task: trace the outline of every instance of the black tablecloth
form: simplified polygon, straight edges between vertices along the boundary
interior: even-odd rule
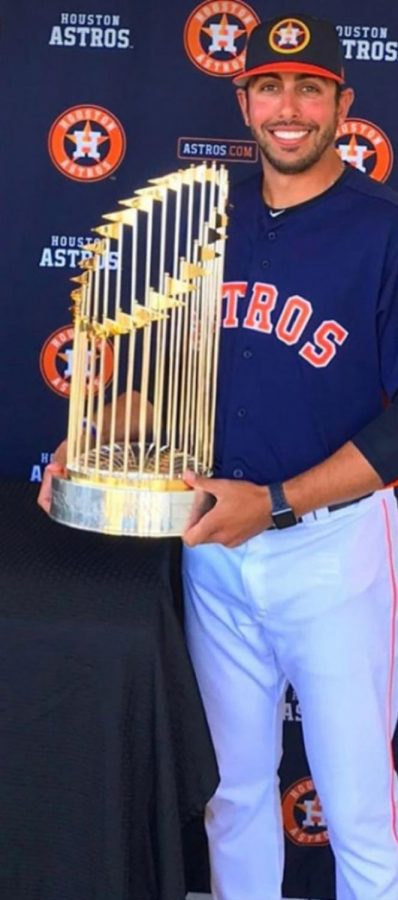
[[[36,506],[37,489],[29,485],[2,482],[0,490],[0,900],[181,900],[185,895],[181,843],[181,824],[186,817],[202,808],[217,786],[217,771],[199,696],[183,641],[171,583],[179,541],[118,538],[79,532],[54,524]]]

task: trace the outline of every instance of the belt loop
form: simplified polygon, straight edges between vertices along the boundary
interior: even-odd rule
[[[318,519],[325,519],[329,517],[330,513],[329,508],[327,507],[321,507],[323,508],[318,508],[316,511],[316,516],[314,516]]]

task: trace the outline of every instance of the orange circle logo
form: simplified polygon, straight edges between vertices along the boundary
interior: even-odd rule
[[[393,164],[394,159],[392,146],[387,136],[378,126],[367,120],[358,119],[347,119],[336,133],[336,146],[342,160],[349,163],[375,180],[383,182],[389,177]]]
[[[329,843],[329,839],[321,805],[311,778],[306,778],[298,781],[287,789],[282,798],[282,806],[284,826],[286,834],[293,843],[300,845],[324,846]]]
[[[311,36],[307,25],[297,19],[290,19],[280,20],[271,30],[269,37],[269,43],[273,50],[279,53],[286,54],[296,53],[302,50],[308,45]]]
[[[260,21],[253,9],[245,3],[233,2],[233,0],[215,0],[215,2],[202,3],[193,10],[186,23],[184,31],[184,44],[187,54],[194,65],[206,74],[221,77],[226,77],[238,74],[244,67],[244,58],[248,36],[254,28]]]
[[[68,398],[70,394],[70,385],[73,368],[73,346],[74,330],[73,325],[58,329],[52,333],[43,346],[40,356],[40,369],[44,380],[51,389],[59,395]],[[106,341],[104,357],[104,377],[105,385],[109,385],[113,372],[113,351],[111,345]],[[100,354],[101,341],[99,338],[95,346],[95,366],[94,389],[97,393],[99,386]],[[89,351],[87,357],[87,377],[88,379],[91,367],[91,352]]]
[[[54,122],[49,133],[48,146],[52,162],[62,174],[74,180],[88,182],[100,180],[110,176],[119,166],[125,154],[126,140],[124,129],[118,119],[107,110],[98,106],[76,106],[65,111]]]

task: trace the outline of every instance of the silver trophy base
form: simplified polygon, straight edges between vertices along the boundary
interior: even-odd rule
[[[133,487],[121,487],[99,483],[95,485],[77,482],[66,478],[52,477],[52,497],[50,516],[59,523],[78,529],[115,535],[142,537],[166,537],[181,536],[187,525],[195,499],[194,490],[166,491],[145,490]]]

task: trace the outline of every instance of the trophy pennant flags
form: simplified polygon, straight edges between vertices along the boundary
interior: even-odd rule
[[[91,230],[97,236],[83,246],[88,256],[80,262],[71,294],[74,329],[73,362],[69,407],[66,478],[55,478],[51,514],[57,520],[71,526],[108,533],[141,536],[167,536],[183,533],[195,496],[183,480],[183,471],[189,468],[203,475],[212,475],[222,281],[227,221],[228,173],[224,166],[203,163],[156,178],[119,203],[119,209],[103,215],[103,222]],[[114,369],[110,383],[109,365]]]

